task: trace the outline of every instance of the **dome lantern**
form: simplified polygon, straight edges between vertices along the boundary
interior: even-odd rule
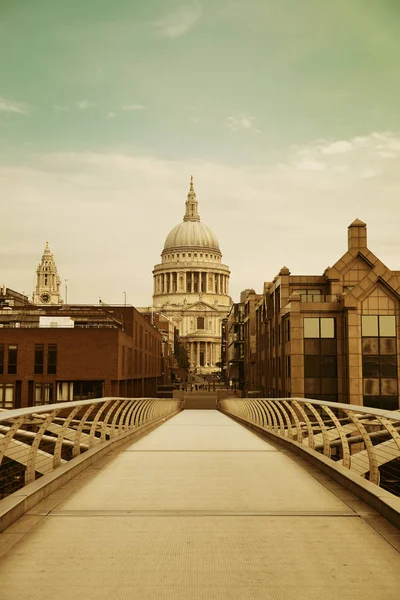
[[[219,244],[217,238],[210,228],[200,222],[200,217],[198,213],[198,203],[194,189],[193,176],[191,176],[190,187],[185,205],[186,209],[183,221],[173,228],[168,235],[165,241],[163,252],[186,248],[195,248],[206,249],[220,254]]]

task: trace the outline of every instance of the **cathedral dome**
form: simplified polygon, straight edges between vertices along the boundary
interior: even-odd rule
[[[219,251],[219,246],[217,238],[210,228],[198,221],[184,221],[173,228],[167,237],[164,246],[164,250],[166,250],[184,247],[197,247],[210,249]]]
[[[165,241],[164,247],[164,251],[180,248],[194,247],[198,248],[202,248],[219,252],[219,246],[217,238],[210,228],[200,222],[200,217],[198,213],[198,204],[194,188],[192,176],[190,183],[190,188],[186,203],[186,211],[183,221],[173,228],[168,235]]]

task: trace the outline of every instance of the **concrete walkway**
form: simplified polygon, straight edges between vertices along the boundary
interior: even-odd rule
[[[26,599],[147,600],[266,600],[331,600],[398,600],[400,583],[400,538],[398,531],[342,488],[302,461],[269,444],[219,412],[210,410],[193,410],[182,412],[145,437],[87,471],[44,501],[0,536],[5,554],[0,561],[0,597],[4,600]]]

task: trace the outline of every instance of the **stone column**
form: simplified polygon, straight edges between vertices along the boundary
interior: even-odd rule
[[[186,292],[187,279],[186,278],[186,272],[183,272],[183,287],[182,291],[185,292]]]
[[[201,342],[197,341],[197,354],[196,358],[197,366],[201,365],[200,364],[200,343]]]
[[[202,273],[203,272],[199,271],[198,276],[198,291],[200,292],[204,291],[202,289]]]
[[[194,293],[194,272],[191,272],[191,293]]]

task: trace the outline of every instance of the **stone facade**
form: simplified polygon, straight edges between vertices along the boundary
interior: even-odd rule
[[[400,271],[391,271],[367,248],[367,225],[357,219],[348,227],[348,250],[332,267],[328,267],[321,276],[293,276],[287,267],[283,267],[273,281],[264,283],[263,295],[248,294],[244,302],[245,322],[249,333],[245,337],[244,360],[252,364],[244,365],[245,376],[244,389],[268,397],[304,397],[355,404],[393,410],[399,407],[400,353]],[[255,351],[251,334],[255,331]]]
[[[217,239],[212,231],[200,221],[197,201],[192,177],[186,203],[186,209],[183,222],[174,227],[167,237],[161,256],[161,263],[154,266],[153,274],[154,281],[153,306],[155,311],[161,312],[170,318],[179,331],[180,338],[187,348],[192,369],[198,373],[207,374],[217,369],[216,364],[221,360],[221,321],[228,313],[232,303],[229,293],[229,281],[230,271],[228,266],[222,263],[222,256]]]
[[[62,304],[63,302],[60,295],[60,280],[54,258],[54,256],[51,252],[47,241],[46,244],[41,261],[37,268],[36,288],[33,294],[33,303],[37,305],[55,305]]]

